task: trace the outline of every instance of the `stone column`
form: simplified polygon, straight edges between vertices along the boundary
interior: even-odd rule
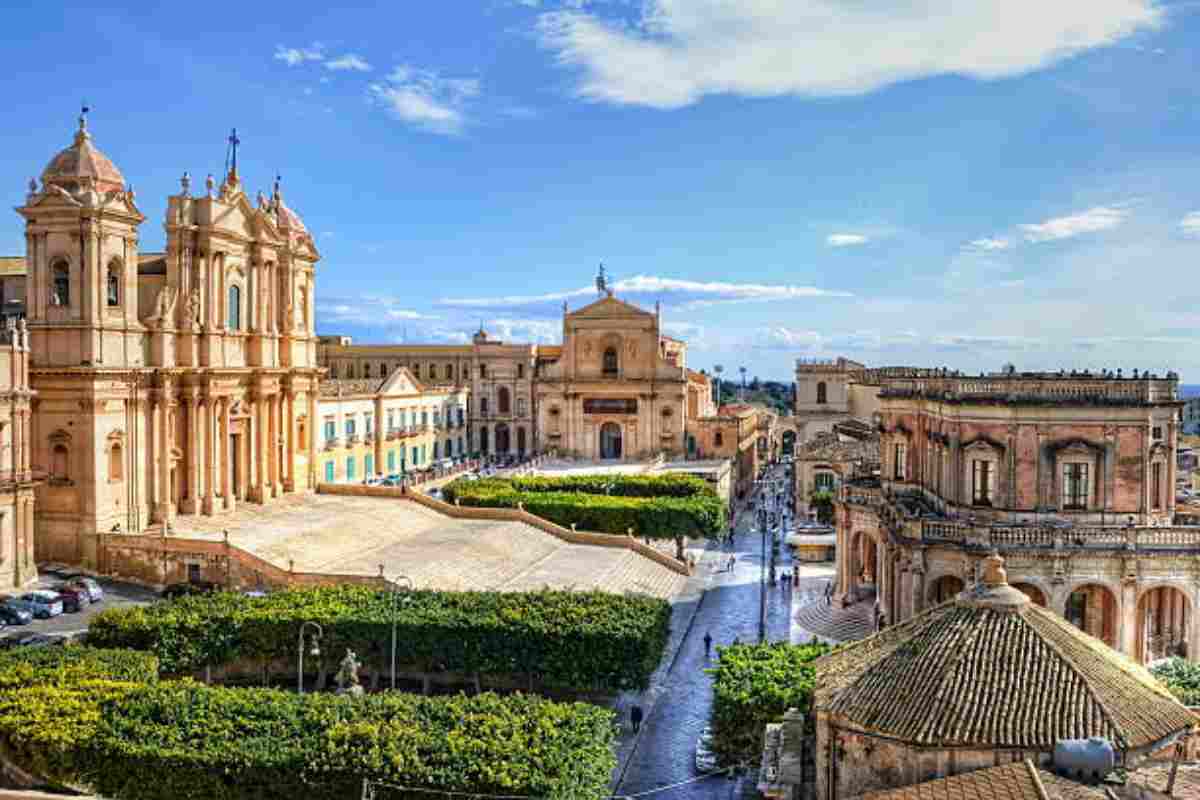
[[[231,437],[231,403],[229,397],[221,397],[220,402],[220,441],[219,451],[221,455],[222,467],[222,482],[223,504],[226,511],[233,511],[236,504],[233,487],[233,459],[237,457],[233,451]]]
[[[1137,580],[1124,580],[1121,585],[1120,595],[1117,601],[1117,611],[1119,622],[1117,634],[1117,649],[1132,659],[1141,663],[1138,657],[1137,626]]]
[[[160,391],[159,433],[157,442],[160,489],[159,504],[160,502],[159,520],[165,523],[173,521],[175,508],[172,503],[173,486],[171,480],[172,455],[171,426],[171,386],[165,382]]]
[[[253,400],[254,411],[253,415],[255,431],[252,448],[258,450],[255,454],[255,473],[257,484],[257,491],[256,502],[265,503],[268,498],[268,484],[269,478],[268,469],[270,448],[268,441],[269,425],[267,407],[267,397],[258,391]]]
[[[374,415],[374,468],[377,473],[384,473],[384,443],[387,432],[385,426],[383,399],[381,394],[377,394],[374,399],[373,411]]]
[[[296,431],[295,400],[294,392],[290,385],[285,390],[281,411],[284,440],[283,491],[289,493],[295,491],[295,478],[294,474],[296,451],[295,445]]]
[[[308,452],[307,475],[307,486],[309,490],[315,489],[317,479],[316,472],[317,467],[316,452],[317,433],[319,421],[317,417],[317,383],[315,379],[310,381],[307,388],[306,397],[308,404],[308,421],[309,419],[307,442]]]
[[[201,501],[203,464],[202,453],[201,400],[196,389],[188,395],[188,416],[187,420],[186,453],[188,468],[188,490],[187,511],[198,515],[201,511]]]
[[[209,515],[214,514],[216,509],[215,502],[216,485],[219,473],[219,459],[214,428],[217,423],[216,398],[209,396],[204,398],[202,407],[201,418],[203,429],[203,456],[201,461],[204,474],[204,495],[202,507],[202,513]]]

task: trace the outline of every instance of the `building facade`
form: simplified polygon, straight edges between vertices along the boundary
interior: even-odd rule
[[[277,181],[272,197],[250,202],[234,166],[218,187],[210,175],[202,192],[194,195],[186,172],[179,193],[168,199],[165,254],[143,254],[137,249],[143,217],[119,170],[95,147],[82,116],[73,143],[52,159],[17,212],[26,220],[25,301],[30,347],[30,382],[34,390],[31,444],[32,463],[47,471],[49,479],[37,489],[38,559],[95,565],[95,535],[110,531],[141,532],[154,525],[169,525],[177,514],[217,515],[243,502],[265,503],[278,495],[310,488],[318,375],[313,314],[314,268],[319,256],[303,223],[284,201]]]
[[[35,582],[38,576],[35,554],[35,514],[36,492],[45,476],[32,467],[32,402],[34,395],[29,384],[29,336],[24,322],[9,319],[0,328],[0,590],[18,589]]]
[[[448,385],[426,387],[414,379],[406,367],[399,367],[385,379],[348,379],[324,380],[321,385],[317,418],[320,424],[317,460],[317,475],[320,482],[359,482],[374,477],[405,474],[430,467],[441,460],[466,455],[468,446],[468,392],[464,387]]]
[[[981,557],[994,548],[1005,554],[1011,584],[1034,600],[1135,659],[1145,661],[1180,652],[1196,658],[1196,603],[1200,601],[1200,527],[1176,524],[1174,478],[1180,405],[1176,375],[1006,373],[969,378],[949,376],[885,380],[880,393],[880,477],[847,481],[837,503],[839,588],[842,603],[874,595],[885,619],[894,623],[950,598],[975,581]]]

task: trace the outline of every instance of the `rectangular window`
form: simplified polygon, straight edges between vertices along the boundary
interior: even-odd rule
[[[374,466],[373,455],[369,454],[365,456],[365,476],[370,478],[374,473]]]
[[[993,475],[992,462],[984,460],[973,460],[972,465],[972,505],[991,506],[993,498],[992,483]]]
[[[354,456],[349,456],[346,461],[346,480],[351,481],[356,480],[356,466]]]
[[[905,474],[906,446],[901,443],[894,444],[894,479],[899,480],[905,480]]]
[[[395,456],[396,454],[394,450],[389,450],[387,453],[387,468],[389,473],[394,472],[396,468],[395,463]]]
[[[330,441],[336,438],[336,426],[335,421],[331,419],[327,419],[324,424],[324,437],[326,441]]]
[[[425,411],[421,411],[421,425],[423,428],[428,426],[429,422],[429,414]]]
[[[415,468],[418,464],[418,449],[414,446],[411,450],[411,462]]]
[[[364,420],[365,418],[365,424],[364,429],[365,435],[370,436],[373,432],[373,414],[366,414]]]
[[[325,480],[327,483],[331,483],[335,481],[335,463],[331,460],[326,462],[325,467]]]
[[[1161,426],[1154,426],[1152,429],[1152,438],[1157,441],[1163,439],[1163,431]]]
[[[1162,463],[1153,463],[1151,466],[1151,503],[1152,509],[1158,510],[1162,508],[1163,504],[1162,499]]]
[[[345,434],[347,437],[355,435],[355,420],[352,418],[347,418],[345,421]]]
[[[1064,509],[1077,510],[1086,510],[1090,499],[1090,492],[1089,469],[1087,464],[1075,463],[1067,463],[1063,467],[1062,505]]]
[[[519,379],[524,378],[525,368],[523,364],[517,364],[517,378]]]

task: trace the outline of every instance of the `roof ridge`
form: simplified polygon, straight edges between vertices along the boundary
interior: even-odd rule
[[[1015,612],[1020,618],[1022,623],[1032,628],[1035,634],[1042,634],[1038,637],[1046,644],[1081,682],[1086,688],[1092,700],[1099,708],[1104,718],[1110,727],[1121,740],[1120,744],[1122,750],[1126,749],[1129,745],[1124,732],[1112,711],[1102,699],[1094,684],[1074,660],[1068,656],[1053,637],[1048,636],[1027,619],[1027,614],[1038,615],[1033,609],[1041,607],[1032,604]],[[1078,631],[1086,635],[1084,631]]]
[[[1027,770],[1031,780],[1034,784],[1039,795],[1042,800],[1051,800],[1051,799],[1041,780],[1040,776],[1036,767],[1029,758],[1024,758],[1023,763]]]
[[[947,642],[947,647],[951,653],[950,657],[943,660],[936,684],[938,690],[931,700],[936,701],[942,697],[946,682],[956,669],[960,661],[971,651],[972,647],[980,632],[980,626],[967,626],[965,637],[961,631],[955,636],[953,643]],[[964,607],[952,600],[956,604],[953,613],[964,611],[973,614],[988,610]],[[936,724],[937,718],[931,715],[926,722],[927,727]],[[927,731],[919,731],[917,735],[922,738]],[[949,644],[957,645],[950,650]]]

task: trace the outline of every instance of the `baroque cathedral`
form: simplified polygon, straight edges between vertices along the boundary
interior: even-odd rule
[[[277,180],[271,196],[248,197],[238,176],[236,159],[218,186],[211,175],[195,194],[185,172],[179,193],[167,198],[165,253],[139,252],[139,229],[145,218],[119,169],[95,146],[82,114],[72,144],[53,157],[17,212],[26,220],[25,291],[31,400],[29,460],[43,479],[36,483],[36,559],[96,566],[97,537],[109,532],[140,533],[156,527],[166,531],[177,514],[220,515],[242,502],[260,503],[311,487],[318,376],[313,309],[315,265],[319,258],[312,236],[284,200]]]

